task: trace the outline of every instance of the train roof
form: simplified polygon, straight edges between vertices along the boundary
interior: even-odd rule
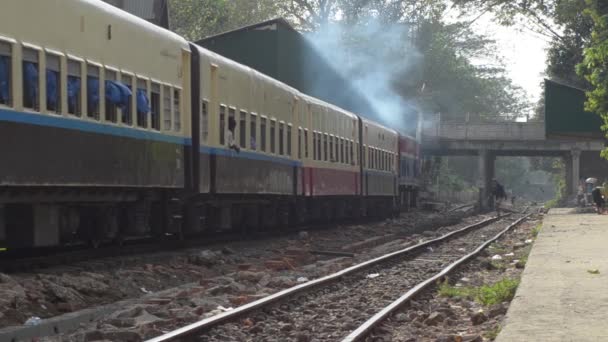
[[[154,34],[159,38],[170,40],[179,40],[185,44],[189,43],[186,39],[179,35],[173,32],[149,22],[146,20],[130,13],[105,2],[100,0],[78,0],[80,1],[70,2],[68,6],[90,6],[92,10],[102,12],[106,15],[114,17],[116,19],[133,23],[133,29],[137,29],[141,31],[146,31]]]
[[[339,107],[303,93],[296,89],[284,83],[273,78],[254,69],[227,58],[212,51],[198,45],[195,45],[201,55],[207,56],[211,59],[221,64],[241,71],[249,74],[253,77],[264,82],[266,82],[284,91],[289,92],[298,97],[311,103],[317,104],[349,116],[355,118],[359,116],[340,107]]]

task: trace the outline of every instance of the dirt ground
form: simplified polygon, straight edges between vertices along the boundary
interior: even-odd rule
[[[50,339],[58,341],[91,341],[103,339],[117,341],[135,341],[157,335],[172,328],[207,317],[254,300],[304,281],[322,276],[395,249],[409,243],[413,244],[424,238],[432,237],[445,232],[449,228],[433,229],[439,226],[457,223],[452,229],[480,220],[480,216],[462,219],[462,214],[412,212],[395,219],[361,225],[337,226],[331,229],[302,231],[285,237],[261,240],[236,242],[204,248],[126,257],[107,258],[46,269],[28,273],[0,274],[0,327],[23,325],[31,317],[47,318],[122,300],[140,298],[137,303],[120,308],[100,321],[83,327],[77,331]],[[311,254],[310,250],[333,251],[353,253],[354,257],[340,257]]]

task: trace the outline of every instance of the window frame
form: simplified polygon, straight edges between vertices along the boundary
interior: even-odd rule
[[[83,70],[85,67],[85,60],[79,57],[71,55],[67,55],[67,59],[66,80],[69,84],[70,77],[79,77],[80,85],[78,93],[76,97],[77,102],[75,107],[76,113],[70,113],[69,102],[69,98],[67,98],[67,89],[68,85],[66,83],[66,96],[68,104],[68,108],[66,108],[66,113],[71,116],[81,118],[83,117],[85,110],[85,104],[86,98],[85,93],[83,90],[83,85],[86,85],[86,80],[83,76]],[[71,63],[76,63],[79,75],[76,76],[72,74],[70,66]]]
[[[268,116],[264,115],[260,115],[260,144],[259,144],[261,153],[262,152],[267,153],[267,145],[268,125],[269,127],[268,120]]]
[[[105,95],[105,82],[109,81],[108,74],[110,73],[114,73],[115,77],[112,81],[119,82],[123,82],[120,80],[121,76],[119,69],[109,66],[104,65],[103,68],[104,79],[103,77],[104,85],[103,83],[104,91],[104,100],[103,98],[104,106],[103,121],[107,123],[116,124],[120,123],[119,106],[115,105],[109,103]],[[108,120],[108,112],[111,107],[115,108],[113,114],[116,120]]]
[[[304,128],[304,158],[307,159],[309,158],[309,147],[308,138],[309,132],[307,128]]]
[[[162,111],[161,116],[162,130],[167,132],[171,132],[173,128],[173,89],[172,85],[165,83],[161,84],[161,92],[162,106],[161,104]]]
[[[250,112],[249,115],[249,133],[248,138],[249,136],[248,144],[249,148],[253,151],[257,151],[258,147],[258,136],[257,132],[258,122],[258,114],[254,112]],[[252,144],[252,140],[254,143],[256,144]]]
[[[278,155],[284,155],[286,154],[286,150],[285,137],[286,131],[285,122],[283,121],[279,121],[278,124],[279,125],[278,134],[279,139],[278,140],[279,144]]]
[[[23,109],[35,112],[41,112],[41,98],[42,90],[46,88],[43,81],[46,77],[40,73],[41,67],[41,55],[44,50],[40,47],[29,43],[21,42],[21,58],[20,62],[21,78],[21,87],[20,91],[21,95],[21,102]],[[38,76],[37,83],[37,96],[35,97],[35,101],[32,106],[26,106],[25,96],[26,94],[25,88],[26,86],[24,76],[25,71],[23,67],[25,62],[34,63],[31,61],[26,61],[25,56],[25,50],[30,50],[34,51],[36,56],[36,60],[37,76]]]
[[[105,96],[105,92],[102,88],[102,74],[103,64],[87,59],[85,60],[86,80],[86,97],[85,95],[86,103],[86,114],[85,118],[91,120],[97,121],[101,121],[101,104],[102,100]],[[96,107],[96,112],[90,113],[88,103],[89,96],[88,87],[88,81],[91,76],[89,72],[90,68],[96,68],[98,72],[97,77],[99,83],[98,94],[99,100]]]
[[[224,146],[226,145],[226,141],[227,119],[227,111],[228,107],[225,104],[221,103],[219,105],[218,119],[219,129],[219,138],[218,136],[220,146]]]
[[[137,107],[137,92],[140,90],[145,90],[147,99],[149,104],[151,100],[150,97],[150,83],[148,79],[141,75],[136,75],[136,79],[135,84],[136,82],[135,92],[131,92],[135,94],[136,110],[136,121],[134,126],[141,129],[150,129],[151,127],[150,113],[144,113],[143,117],[140,116],[140,113]],[[145,89],[141,88],[140,82],[145,82]],[[140,118],[142,119],[140,125]]]
[[[239,116],[237,123],[239,139],[239,144],[240,148],[245,149],[247,149],[248,144],[247,143],[247,118],[249,113],[245,110],[243,109],[238,110]]]
[[[0,107],[1,106],[12,108],[15,104],[15,97],[14,99],[15,89],[16,86],[14,80],[14,75],[13,70],[15,58],[15,54],[17,42],[16,40],[0,36],[0,42],[4,44],[8,45],[9,50],[8,55],[2,55],[8,58],[9,65],[8,66],[8,96],[7,103],[0,103]]]
[[[131,90],[131,95],[129,101],[128,108],[129,108],[127,113],[121,108],[118,109],[119,120],[118,121],[121,125],[125,126],[132,127],[134,122],[134,117],[136,110],[136,105],[134,93],[136,88],[136,84],[134,84],[137,76],[133,73],[125,70],[120,70],[119,79],[120,82]],[[130,83],[126,83],[125,80],[127,77],[130,81]],[[125,123],[125,118],[127,119]]]
[[[149,79],[149,91],[148,89],[149,97],[150,108],[149,119],[149,128],[155,131],[161,132],[162,128],[162,123],[163,101],[163,83],[157,80],[153,79]],[[153,94],[157,94],[158,98],[158,112],[155,117],[154,113],[154,101]],[[155,84],[158,88],[158,92],[154,93]]]
[[[276,143],[277,119],[275,118],[271,118],[270,121],[269,136],[270,134],[270,153],[272,154],[276,154],[277,148]]]
[[[290,157],[292,157],[292,141],[293,129],[293,125],[289,123],[287,123],[286,126],[286,155]]]
[[[183,90],[181,87],[173,86],[172,89],[172,102],[173,124],[173,133],[182,133],[184,120],[182,120],[182,116],[185,112],[182,107],[184,106],[183,95]],[[175,104],[177,100],[177,105]]]
[[[200,118],[200,143],[208,143],[209,137],[209,100],[203,97],[201,101]]]

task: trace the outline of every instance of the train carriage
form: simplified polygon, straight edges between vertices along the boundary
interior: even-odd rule
[[[400,206],[414,204],[419,154],[415,141],[381,125],[304,94],[272,78],[186,41],[177,35],[97,0],[9,0],[0,16],[0,156],[3,160],[0,177],[0,247],[33,247],[59,245],[77,240],[94,243],[131,237],[199,234],[211,230],[224,230],[239,227],[249,230],[360,216],[388,216]]]
[[[358,124],[358,118],[353,114],[336,107],[304,95],[304,107],[308,120],[304,130],[306,138],[306,148],[310,147],[310,153],[306,154],[302,170],[302,194],[306,197],[307,208],[313,219],[324,219],[343,218],[347,215],[351,216],[359,214],[360,198],[360,170],[356,151],[359,143]]]
[[[362,145],[363,145],[362,154],[364,161],[362,169],[362,174],[363,194],[366,198],[367,207],[369,214],[386,215],[388,212],[393,213],[396,209],[395,199],[397,186],[398,148],[398,133],[367,119],[361,119]]]
[[[399,136],[399,203],[401,210],[408,210],[408,208],[416,206],[418,191],[420,184],[420,148],[419,143],[414,137],[401,134]]]
[[[294,126],[298,127],[297,109],[298,93],[293,89],[258,72],[199,47],[193,46],[193,68],[197,77],[193,79],[193,103],[201,104],[193,107],[193,123],[201,129],[193,132],[193,140],[197,141],[199,149],[197,169],[194,173],[199,175],[197,200],[202,211],[194,214],[198,217],[206,217],[206,225],[224,229],[243,224],[251,226],[285,223],[280,219],[292,210],[296,187],[298,168],[301,163],[295,156]],[[231,133],[239,151],[229,146],[228,137]],[[227,125],[232,119],[236,124],[232,133]],[[267,222],[260,222],[262,218]]]
[[[161,192],[182,189],[184,185],[184,145],[189,127],[189,111],[183,104],[188,101],[189,50],[187,42],[182,38],[99,1],[89,0],[65,2],[60,0],[6,0],[0,13],[0,154],[2,161],[0,184],[0,240],[7,240],[10,246],[42,246],[58,244],[63,239],[73,239],[76,235],[95,241],[120,235],[147,234],[151,231],[150,223],[139,218],[148,214]]]

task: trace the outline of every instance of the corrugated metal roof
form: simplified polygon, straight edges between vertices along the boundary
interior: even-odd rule
[[[125,0],[123,3],[123,9],[135,15],[145,19],[155,19],[155,13],[154,8],[155,0]]]

